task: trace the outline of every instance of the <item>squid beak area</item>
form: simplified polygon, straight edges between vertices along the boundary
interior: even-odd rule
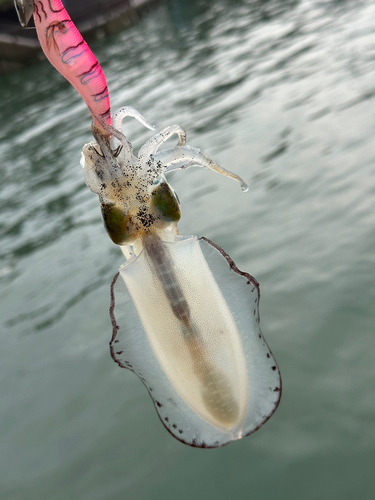
[[[95,123],[96,122],[93,122],[91,128],[91,132],[95,140],[100,147],[102,151],[103,155],[105,152],[110,153],[111,151],[110,143],[111,135],[97,127]]]

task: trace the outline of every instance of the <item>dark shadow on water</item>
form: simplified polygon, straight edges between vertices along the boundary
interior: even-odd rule
[[[263,163],[267,163],[278,157],[283,154],[287,151],[289,147],[289,143],[287,141],[283,141],[285,142],[280,143],[274,150],[267,154],[261,157],[261,162]]]
[[[95,291],[107,282],[104,278],[91,283],[80,290],[77,294],[73,296],[62,304],[58,311],[51,317],[35,325],[35,330],[42,330],[46,328],[50,327],[62,318],[69,310],[71,308],[76,305],[80,302],[88,295],[92,292]]]
[[[53,304],[48,304],[38,309],[36,309],[27,313],[22,313],[17,315],[17,316],[6,321],[5,326],[10,327],[12,327],[20,323],[34,319],[46,313],[51,309],[52,305]]]

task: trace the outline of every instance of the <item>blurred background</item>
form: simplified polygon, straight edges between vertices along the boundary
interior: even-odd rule
[[[261,328],[280,366],[284,388],[280,406],[269,422],[252,436],[217,450],[194,450],[175,441],[161,425],[146,390],[134,374],[119,368],[110,357],[109,285],[123,259],[103,228],[97,197],[86,188],[79,162],[82,145],[90,140],[90,115],[79,95],[45,60],[1,76],[0,182],[0,496],[2,500],[106,500],[111,498],[188,500],[242,498],[292,500],[373,500],[375,493],[374,305],[375,301],[375,147],[375,3],[371,0],[346,1],[320,0],[168,0],[126,30],[89,42],[107,76],[113,110],[122,105],[136,106],[158,130],[177,122],[188,130],[188,144],[203,149],[222,166],[236,172],[251,185],[246,195],[235,182],[197,168],[168,176],[182,203],[181,234],[204,235],[226,249],[239,268],[254,275],[261,284]],[[137,150],[152,134],[130,118],[123,129]]]

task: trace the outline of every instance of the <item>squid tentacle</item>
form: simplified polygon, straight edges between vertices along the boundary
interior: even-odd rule
[[[163,171],[165,174],[172,171],[180,169],[185,169],[193,167],[200,167],[209,169],[234,180],[240,183],[242,191],[246,192],[248,190],[248,186],[240,176],[225,169],[216,164],[206,153],[197,148],[194,148],[188,145],[178,146],[173,148],[157,152],[155,155],[154,160],[156,164],[161,163],[164,167]]]
[[[151,155],[155,155],[159,147],[170,138],[174,134],[178,135],[179,140],[178,145],[182,146],[186,144],[186,131],[180,126],[174,123],[174,125],[167,127],[155,135],[151,138],[140,148],[138,157],[141,159],[150,157]]]
[[[99,145],[104,155],[108,160],[110,164],[113,159],[119,164],[123,172],[125,173],[132,163],[134,158],[133,155],[133,148],[131,143],[122,132],[110,125],[104,122],[100,122],[106,133],[104,136],[101,130],[97,128],[95,123],[93,123],[91,128],[92,134],[96,141]],[[106,139],[107,137],[112,137],[108,142]],[[117,141],[117,143],[114,142],[114,137]],[[117,151],[117,156],[113,153]],[[122,148],[119,150],[119,145]],[[104,147],[105,151],[103,151]]]
[[[149,123],[145,117],[137,110],[131,106],[125,106],[118,109],[113,113],[112,117],[113,127],[121,132],[122,132],[122,123],[124,118],[129,116],[136,119],[147,128],[151,130],[155,130],[155,127]]]

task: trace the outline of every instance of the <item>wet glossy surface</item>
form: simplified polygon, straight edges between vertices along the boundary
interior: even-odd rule
[[[259,285],[251,276],[234,270],[236,266],[221,249],[207,239],[192,237],[178,237],[176,241],[164,244],[153,235],[144,239],[144,248],[138,257],[134,256],[122,266],[111,287],[111,317],[114,327],[111,342],[111,354],[115,362],[137,374],[149,392],[161,421],[168,431],[184,443],[195,447],[208,448],[219,447],[255,432],[273,415],[280,401],[281,381],[277,364],[259,328]]]
[[[103,228],[97,198],[86,188],[79,163],[81,146],[90,139],[88,110],[75,92],[47,63],[1,78],[0,183],[0,312],[2,347],[0,351],[0,413],[1,497],[5,499],[104,500],[118,495],[146,499],[225,499],[246,494],[258,499],[373,499],[373,467],[375,452],[373,378],[375,274],[374,198],[375,192],[374,146],[375,8],[370,0],[361,2],[274,1],[262,2],[171,2],[155,11],[137,26],[92,47],[106,74],[114,108],[127,104],[135,106],[159,129],[177,122],[188,130],[188,141],[208,152],[219,164],[238,173],[251,186],[248,194],[241,193],[237,184],[200,168],[168,176],[182,203],[181,234],[205,235],[224,248],[239,267],[255,276],[261,284],[261,327],[282,370],[284,386],[283,400],[275,416],[257,434],[220,450],[202,451],[186,448],[169,436],[159,422],[139,379],[117,367],[110,357],[109,283],[124,259]],[[152,134],[131,119],[124,130],[137,148]]]

